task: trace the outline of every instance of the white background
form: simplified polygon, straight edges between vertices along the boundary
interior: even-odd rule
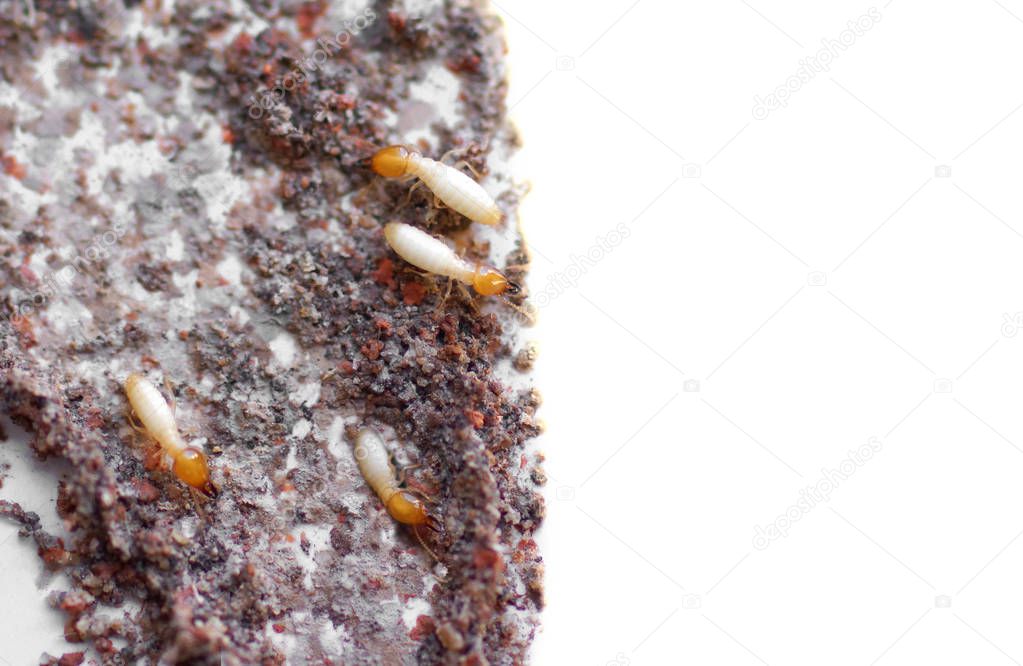
[[[771,93],[872,6],[855,2],[542,2],[498,0],[509,31],[513,114],[526,142],[515,171],[534,186],[521,212],[536,259],[531,287],[541,304],[539,386],[544,396],[549,512],[541,544],[547,567],[545,629],[534,650],[536,664],[1009,664],[1023,661],[1023,538],[1023,332],[1023,234],[1020,147],[1023,136],[1023,1],[987,0],[965,3],[896,0],[876,5],[878,20],[810,81],[796,83],[786,106],[754,119],[754,97]],[[872,440],[876,449],[812,508],[799,507],[800,496]],[[595,262],[580,261],[620,223],[631,233]],[[789,511],[788,533],[757,550],[752,537]]]
[[[546,664],[1006,664],[1023,662],[1023,567],[1023,418],[1023,332],[1023,201],[1018,198],[1023,134],[1023,0],[978,0],[968,3],[897,0],[876,5],[880,19],[763,120],[753,118],[754,97],[768,95],[872,6],[850,2],[498,1],[509,31],[512,111],[525,140],[515,171],[534,185],[521,210],[536,260],[531,285],[540,307],[538,385],[545,397],[549,521],[542,537],[548,604],[533,661]],[[54,612],[36,616],[38,597],[34,547],[1,523],[3,663],[33,663],[43,648],[59,654],[60,619]],[[877,450],[808,511],[796,502],[871,440]],[[787,513],[797,517],[782,536],[757,549],[752,537]],[[15,473],[1,494],[24,496]],[[50,497],[28,507],[52,517]],[[607,236],[624,224],[627,238]]]

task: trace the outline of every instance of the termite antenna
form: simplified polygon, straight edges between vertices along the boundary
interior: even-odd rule
[[[435,554],[433,550],[428,547],[420,534],[418,530],[418,525],[413,525],[412,528],[415,535],[422,548],[432,556],[435,561],[441,563],[440,558]]]
[[[536,319],[533,313],[520,306],[517,305],[506,297],[501,300],[509,307],[522,317],[526,325],[531,326],[536,325]]]
[[[209,518],[203,505],[203,500],[202,496],[198,490],[190,486],[189,488],[197,512],[201,517],[204,522],[208,522]]]

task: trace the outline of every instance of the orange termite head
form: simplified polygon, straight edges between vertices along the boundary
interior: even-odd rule
[[[472,283],[473,288],[480,294],[485,296],[498,295],[506,292],[513,294],[520,292],[520,287],[494,268],[479,266],[473,276]]]
[[[182,451],[173,464],[173,472],[180,480],[209,497],[215,497],[217,492],[210,479],[206,457],[198,448],[189,446]]]
[[[395,145],[381,149],[372,156],[371,163],[371,167],[374,172],[382,176],[389,178],[394,178],[404,176],[407,172],[408,163],[411,155],[410,151],[406,147]]]
[[[387,503],[387,511],[398,522],[414,526],[423,525],[435,531],[439,531],[437,520],[429,514],[424,503],[407,491],[402,490],[394,493]]]

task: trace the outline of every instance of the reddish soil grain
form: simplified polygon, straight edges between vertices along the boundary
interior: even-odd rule
[[[517,142],[505,119],[504,45],[498,21],[474,1],[415,3],[424,13],[413,16],[402,3],[251,2],[86,2],[0,0],[0,80],[18,95],[0,101],[0,409],[30,433],[36,454],[68,463],[56,499],[69,539],[48,534],[15,503],[0,503],[0,516],[18,522],[47,568],[67,574],[73,588],[49,601],[66,616],[65,638],[86,647],[43,662],[75,665],[90,654],[104,663],[275,664],[523,664],[542,608],[542,559],[532,538],[544,515],[540,458],[530,450],[539,398],[520,374],[532,364],[509,305],[483,301],[409,269],[383,243],[382,224],[397,219],[450,236],[468,256],[524,270],[529,256],[513,223],[491,237],[406,184],[375,179],[364,163],[375,148],[417,136],[417,147],[437,157],[451,149],[478,170],[513,222],[518,192],[500,164]],[[169,381],[185,438],[204,440],[220,495],[201,501],[159,466],[127,422],[121,381],[132,371]],[[400,466],[409,466],[408,485],[430,495],[443,530],[422,536],[441,561],[435,563],[410,530],[393,522],[357,471],[348,432],[365,423],[382,430]],[[457,87],[457,120],[415,96],[433,76],[450,77]],[[281,95],[263,94],[295,70]],[[53,79],[37,76],[36,63],[52,63]]]

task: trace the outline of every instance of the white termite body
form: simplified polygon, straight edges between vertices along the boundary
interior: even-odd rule
[[[421,179],[432,192],[446,205],[473,221],[488,225],[497,225],[501,219],[501,212],[494,200],[479,183],[460,170],[416,153],[411,153],[407,172]]]
[[[179,432],[174,414],[165,398],[151,382],[139,374],[130,374],[125,382],[125,391],[133,411],[150,436],[157,441],[163,451],[172,459],[179,455],[187,446]]]
[[[385,504],[390,497],[398,490],[395,470],[391,462],[389,454],[381,437],[374,431],[370,429],[363,429],[358,434],[355,441],[355,457],[360,471],[369,485]]]
[[[458,169],[424,156],[417,152],[401,146],[390,146],[379,151],[372,157],[372,167],[375,172],[386,177],[400,177],[409,175],[417,177],[446,205],[473,221],[488,225],[496,225],[502,220],[502,213],[494,200],[480,184]]]
[[[354,453],[360,471],[368,484],[377,495],[390,515],[399,522],[413,526],[424,525],[432,529],[437,529],[437,523],[428,513],[424,504],[409,492],[401,488],[387,450],[381,436],[370,428],[364,428],[357,433],[355,440]]]
[[[472,284],[475,268],[441,240],[420,229],[404,223],[393,222],[385,225],[384,232],[386,240],[392,249],[407,262],[430,273],[451,278],[467,284]]]
[[[509,291],[514,294],[518,288],[494,268],[478,264],[474,265],[458,255],[453,248],[422,230],[403,223],[393,222],[385,225],[384,234],[389,245],[402,259],[415,266],[430,273],[451,278],[472,286],[479,293],[485,295],[494,295]]]
[[[158,389],[142,375],[134,373],[125,378],[124,387],[131,408],[145,430],[159,445],[166,459],[166,463],[180,480],[210,496],[216,495],[216,489],[210,480],[209,471],[205,455],[200,449],[185,442],[178,429],[172,409]]]

